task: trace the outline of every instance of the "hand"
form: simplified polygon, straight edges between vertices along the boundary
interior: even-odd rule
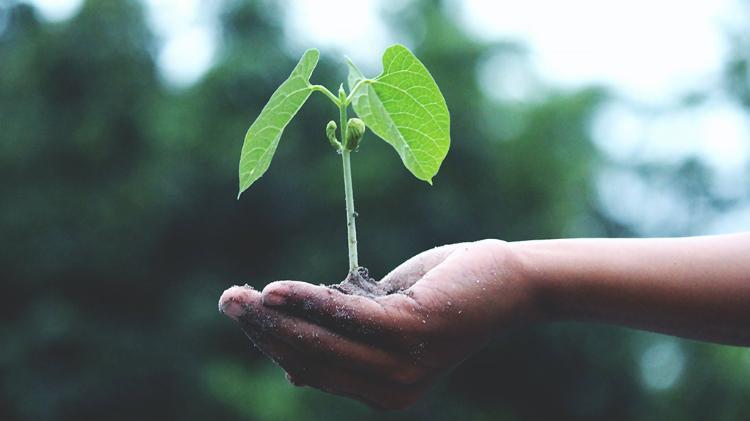
[[[311,386],[329,392],[355,398],[378,408],[395,409],[407,407],[420,398],[440,374],[447,371],[486,344],[494,332],[505,326],[535,318],[532,302],[533,288],[523,275],[520,262],[508,243],[497,240],[486,240],[478,242],[454,244],[431,249],[408,260],[380,281],[389,289],[402,291],[377,298],[349,295],[327,287],[292,281],[272,282],[260,293],[249,287],[233,287],[224,292],[219,305],[222,312],[239,322],[245,332],[262,351],[282,367],[293,384]]]

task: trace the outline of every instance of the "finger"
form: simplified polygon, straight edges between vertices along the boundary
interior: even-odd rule
[[[357,399],[375,408],[393,410],[406,408],[418,400],[427,389],[429,383],[411,384],[403,384],[383,382],[345,371],[338,370],[324,365],[314,365],[301,375],[302,381],[311,386],[327,392]]]
[[[272,309],[256,312],[248,312],[239,318],[243,326],[258,330],[264,335],[281,341],[315,359],[352,371],[383,379],[404,383],[416,381],[426,370],[412,357],[407,354],[403,355],[387,352],[379,348],[371,346],[345,338],[317,325],[312,324],[292,316],[282,314]],[[271,325],[271,330],[265,327]]]
[[[414,302],[401,293],[373,299],[355,295],[348,295],[324,286],[318,286],[302,282],[288,281],[279,281],[267,285],[262,292],[264,306],[280,309],[325,327],[332,331],[370,343],[376,343],[381,345],[398,344],[417,327],[419,310]]]
[[[261,295],[257,291],[243,287],[232,287],[223,294],[222,300],[225,313],[231,311],[250,338],[272,337],[314,358],[338,365],[349,370],[398,381],[412,380],[418,378],[425,370],[410,360],[408,356],[402,357],[397,354],[389,353],[377,347],[369,346],[338,335],[323,327],[261,305]]]
[[[473,278],[479,280],[497,278],[497,272],[503,272],[505,264],[494,248],[480,244],[493,244],[481,241],[471,244],[466,243],[456,248],[440,262],[428,271],[422,278],[419,283],[410,288],[411,292],[415,293],[422,289],[432,289],[436,287],[442,287],[449,286],[458,288],[461,286],[452,281]]]
[[[240,316],[244,314],[250,304],[257,301],[261,294],[249,285],[241,286],[237,286],[235,285],[224,291],[221,296],[218,305],[219,311],[236,321],[238,321]]]
[[[476,305],[496,292],[497,285],[496,277],[504,270],[502,262],[498,263],[498,257],[492,248],[457,248],[442,262],[429,271],[421,280],[406,291],[409,295],[424,311],[439,314],[461,314],[462,309],[469,307],[473,310],[465,313],[463,317],[471,317],[481,320],[492,320],[498,310],[499,303],[495,305]],[[465,320],[465,324],[468,328],[472,324]],[[471,289],[466,287],[467,282],[471,284]]]
[[[402,384],[380,380],[364,376],[358,373],[345,370],[338,366],[319,361],[279,340],[269,335],[260,335],[252,330],[248,335],[264,353],[284,369],[287,373],[287,377],[294,385],[307,385],[331,393],[356,399],[374,407],[386,409],[397,409],[404,408],[418,399],[426,391],[427,384]]]
[[[263,304],[270,307],[278,307],[325,326],[337,332],[344,332],[359,338],[391,336],[401,335],[407,326],[398,326],[406,321],[397,316],[413,315],[417,310],[409,308],[414,306],[397,293],[375,300],[360,296],[346,294],[328,287],[293,281],[279,281],[267,285],[263,291]],[[427,272],[442,261],[461,244],[453,244],[434,248],[424,252],[406,261],[387,275],[381,282],[389,285],[386,290],[397,291],[404,290],[417,281]],[[386,303],[405,308],[389,310]]]
[[[266,333],[267,327],[260,324],[243,322],[242,320],[247,312],[252,312],[252,304],[258,302],[260,294],[251,287],[247,285],[243,286],[234,286],[224,291],[219,300],[219,311],[236,321],[240,322],[241,328],[246,335],[261,352],[283,368],[288,372],[297,372],[304,366],[299,366],[301,360],[297,359],[287,359],[291,354],[284,349],[284,346],[273,346],[268,342]],[[295,383],[290,375],[286,376],[294,385]]]
[[[443,308],[447,303],[442,303],[442,300],[461,295],[452,289],[458,290],[464,288],[457,281],[466,277],[473,278],[472,273],[474,266],[467,263],[462,255],[462,251],[458,250],[447,257],[423,276],[419,283],[412,285],[407,291],[410,297],[423,307],[428,309]]]
[[[400,294],[393,294],[380,298],[372,299],[354,295],[349,295],[333,289],[301,282],[287,281],[279,281],[267,285],[263,291],[263,304],[270,307],[278,307],[311,321],[321,324],[336,332],[340,332],[367,341],[388,341],[394,339],[400,343],[408,343],[404,336],[420,328],[418,324],[423,319],[413,302]],[[388,285],[385,290],[396,291],[404,290],[416,282],[426,273],[441,262],[462,244],[458,243],[434,248],[411,258],[389,273],[380,283]]]
[[[385,290],[396,291],[405,290],[421,279],[425,274],[440,263],[463,243],[440,246],[423,252],[409,259],[397,267],[385,276],[380,282],[386,286]]]

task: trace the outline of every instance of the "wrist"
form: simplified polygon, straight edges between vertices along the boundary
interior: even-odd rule
[[[477,243],[490,252],[492,264],[486,268],[496,286],[492,291],[491,300],[496,313],[494,318],[498,327],[502,328],[510,324],[527,324],[545,321],[551,318],[544,299],[545,293],[544,278],[537,273],[533,259],[535,254],[521,243],[507,242],[500,240],[483,240]]]
[[[526,241],[507,243],[511,249],[517,264],[518,278],[525,284],[529,294],[528,307],[533,321],[542,322],[564,319],[558,301],[562,294],[556,291],[559,284],[554,281],[548,270],[552,262],[551,254],[545,245],[547,241]]]

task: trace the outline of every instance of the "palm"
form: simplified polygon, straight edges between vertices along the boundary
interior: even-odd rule
[[[399,291],[389,295],[372,298],[344,294],[330,288],[292,281],[270,283],[261,294],[247,287],[233,287],[225,292],[220,302],[221,310],[239,321],[243,329],[259,348],[286,370],[291,380],[335,393],[349,395],[376,406],[397,407],[408,405],[419,397],[440,373],[450,368],[486,342],[497,327],[516,319],[507,316],[523,313],[515,310],[525,301],[526,291],[515,276],[514,264],[501,241],[484,241],[439,247],[417,255],[395,269],[380,282],[388,290]]]

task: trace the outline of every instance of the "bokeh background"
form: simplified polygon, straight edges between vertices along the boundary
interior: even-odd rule
[[[389,146],[368,134],[353,161],[361,260],[377,277],[419,251],[440,244],[493,237],[511,240],[587,236],[662,236],[719,233],[750,229],[750,4],[738,1],[687,2],[507,1],[185,1],[1,0],[0,5],[0,419],[361,419],[504,420],[527,419],[617,419],[750,420],[750,351],[612,327],[567,323],[507,332],[444,379],[427,399],[406,412],[380,413],[352,401],[288,385],[280,369],[261,357],[235,326],[216,311],[218,296],[229,285],[246,282],[259,287],[276,278],[332,283],[344,277],[347,266],[341,162],[326,143],[323,127],[337,112],[322,96],[315,94],[286,131],[269,173],[236,201],[238,156],[246,129],[305,48],[318,46],[324,55],[312,79],[333,89],[345,78],[344,54],[351,56],[371,77],[378,73],[381,51],[392,42],[405,43],[424,61],[441,87],[452,114],[452,149],[432,187],[411,177]]]

